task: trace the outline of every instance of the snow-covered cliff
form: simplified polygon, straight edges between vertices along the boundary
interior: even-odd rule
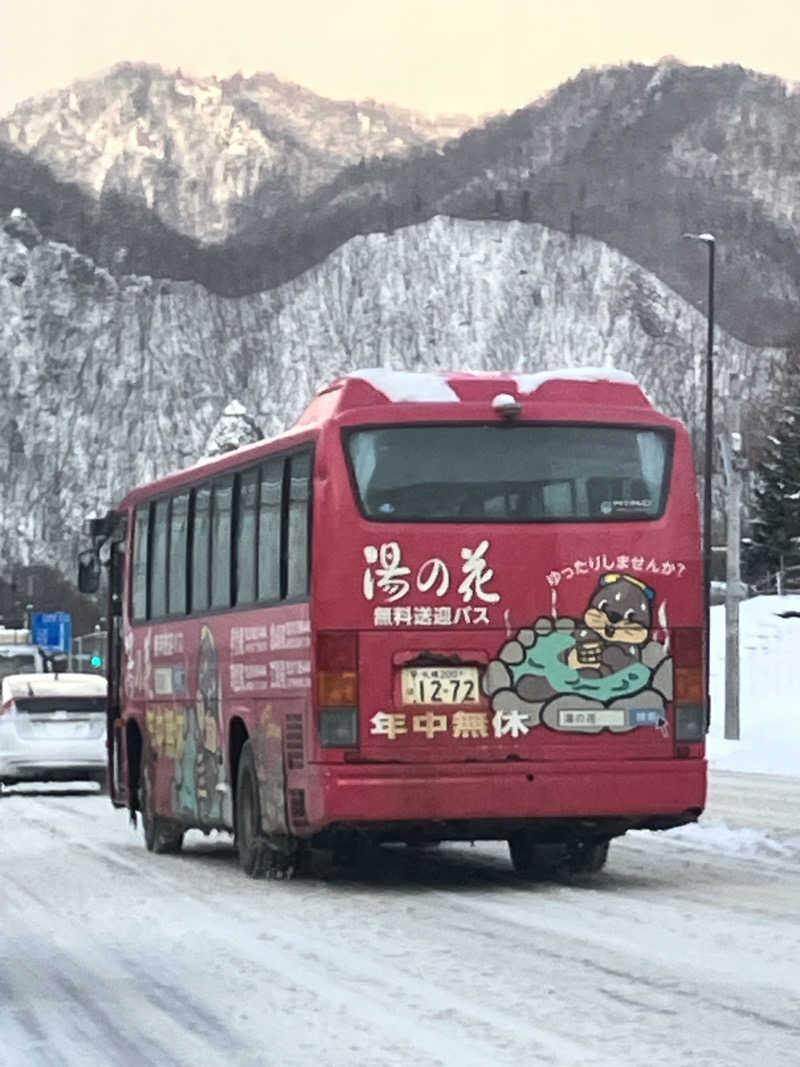
[[[565,365],[600,364],[631,370],[661,407],[690,421],[700,412],[699,373],[705,342],[705,318],[641,268],[599,242],[520,223],[468,222],[442,218],[392,234],[355,238],[315,269],[272,292],[232,300],[210,294],[197,285],[130,276],[117,279],[68,247],[43,240],[19,214],[0,233],[0,344],[6,381],[0,400],[0,536],[6,561],[48,560],[70,569],[82,517],[112,504],[129,486],[200,459],[224,409],[235,400],[267,434],[292,422],[318,388],[348,369],[376,365],[413,369],[509,369],[528,372]],[[727,367],[738,369],[752,391],[766,391],[780,352],[755,349],[720,335],[720,382]],[[241,419],[240,406],[228,410]]]
[[[125,63],[105,74],[19,104],[0,124],[0,139],[49,167],[57,178],[87,187],[96,195],[113,191],[142,202],[173,230],[205,241],[222,241],[241,225],[243,214],[259,206],[269,214],[312,192],[344,167],[365,157],[400,154],[430,144],[437,145],[468,128],[472,120],[463,116],[433,120],[406,110],[369,101],[332,101],[269,74],[227,78],[192,78],[151,65]]]

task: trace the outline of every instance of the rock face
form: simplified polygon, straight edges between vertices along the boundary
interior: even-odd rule
[[[250,295],[282,284],[315,267],[359,233],[389,232],[439,216],[530,222],[594,238],[614,247],[694,303],[704,291],[705,262],[700,250],[681,240],[682,232],[710,230],[718,236],[717,315],[721,326],[753,345],[792,345],[800,336],[800,95],[782,82],[732,65],[711,69],[665,61],[655,66],[632,65],[582,73],[539,102],[465,131],[466,120],[438,123],[376,104],[331,102],[267,75],[223,80],[187,78],[152,67],[124,65],[101,77],[21,105],[0,124],[0,212],[24,207],[46,236],[67,242],[118,276],[130,273],[194,280],[224,295]]]
[[[0,343],[5,387],[0,396],[0,537],[5,561],[55,563],[71,574],[80,526],[86,515],[110,507],[129,487],[200,459],[220,421],[273,433],[295,420],[318,387],[356,366],[532,371],[568,365],[601,364],[631,370],[659,405],[691,422],[700,411],[700,360],[704,351],[705,319],[665,286],[618,253],[597,241],[520,223],[470,222],[440,218],[392,234],[354,238],[317,268],[272,292],[231,300],[211,294],[198,285],[131,276],[117,278],[71,248],[45,240],[28,247],[20,237],[32,232],[19,213],[0,232]],[[736,369],[754,392],[765,394],[783,353],[753,348],[720,334],[720,382],[726,368]]]
[[[435,121],[415,113],[370,102],[334,102],[268,74],[225,79],[191,78],[153,66],[122,63],[103,77],[77,82],[68,88],[19,105],[0,125],[0,139],[50,167],[56,177],[88,188],[96,195],[114,193],[142,203],[173,231],[204,241],[221,241],[238,231],[255,212],[273,214],[291,207],[349,165],[365,157],[398,154],[456,137],[472,123],[466,116]]]
[[[800,344],[800,98],[780,81],[730,66],[711,70],[666,62],[583,73],[540,102],[466,131],[466,120],[435,122],[378,104],[329,102],[270,76],[192,79],[151,67],[123,65],[102,77],[21,105],[0,124],[0,485],[0,568],[36,560],[72,571],[76,535],[85,514],[108,507],[133,485],[292,422],[319,386],[355,366],[535,371],[564,365],[601,364],[632,370],[658,405],[698,429],[703,400],[705,250],[680,239],[684,231],[713,231],[717,244],[717,382],[735,370],[744,382],[745,451],[769,430],[769,409],[788,350]]]
[[[204,458],[211,458],[261,440],[265,435],[241,403],[237,401],[231,401],[224,409],[212,430],[204,450]]]

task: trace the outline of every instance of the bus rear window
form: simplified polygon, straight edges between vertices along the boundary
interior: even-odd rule
[[[353,431],[347,435],[347,449],[362,511],[370,519],[392,522],[458,521],[463,522],[632,521],[656,518],[663,512],[667,496],[672,440],[671,431],[604,425],[542,425],[451,424],[383,427]]]

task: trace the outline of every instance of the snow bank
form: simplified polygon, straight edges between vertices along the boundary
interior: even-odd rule
[[[690,824],[670,830],[666,835],[659,835],[659,840],[675,843],[688,848],[749,859],[766,858],[777,860],[785,859],[792,860],[800,859],[800,836],[784,841],[774,834],[750,827],[730,827],[725,821],[715,821],[704,818],[698,823]]]
[[[711,688],[712,710],[707,752],[714,769],[784,775],[800,777],[800,595],[787,596],[760,596],[743,602],[740,607],[740,653],[741,675],[740,706],[740,741],[724,740],[725,694],[725,623],[723,606],[713,606],[711,614]],[[797,617],[780,617],[786,613],[797,612]]]

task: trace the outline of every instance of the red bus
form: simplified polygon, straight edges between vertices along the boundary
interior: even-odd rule
[[[82,558],[83,588],[94,585],[101,561],[110,568],[109,773],[113,803],[141,813],[148,849],[176,852],[188,827],[233,831],[242,868],[249,876],[290,872],[314,845],[346,852],[360,842],[508,841],[514,869],[527,878],[559,870],[586,872],[603,866],[611,839],[634,828],[663,829],[696,820],[704,807],[706,706],[703,574],[695,475],[690,443],[683,425],[656,410],[629,374],[588,368],[537,375],[416,374],[376,369],[349,374],[321,392],[290,431],[135,489],[105,518],[90,522],[94,549]]]

